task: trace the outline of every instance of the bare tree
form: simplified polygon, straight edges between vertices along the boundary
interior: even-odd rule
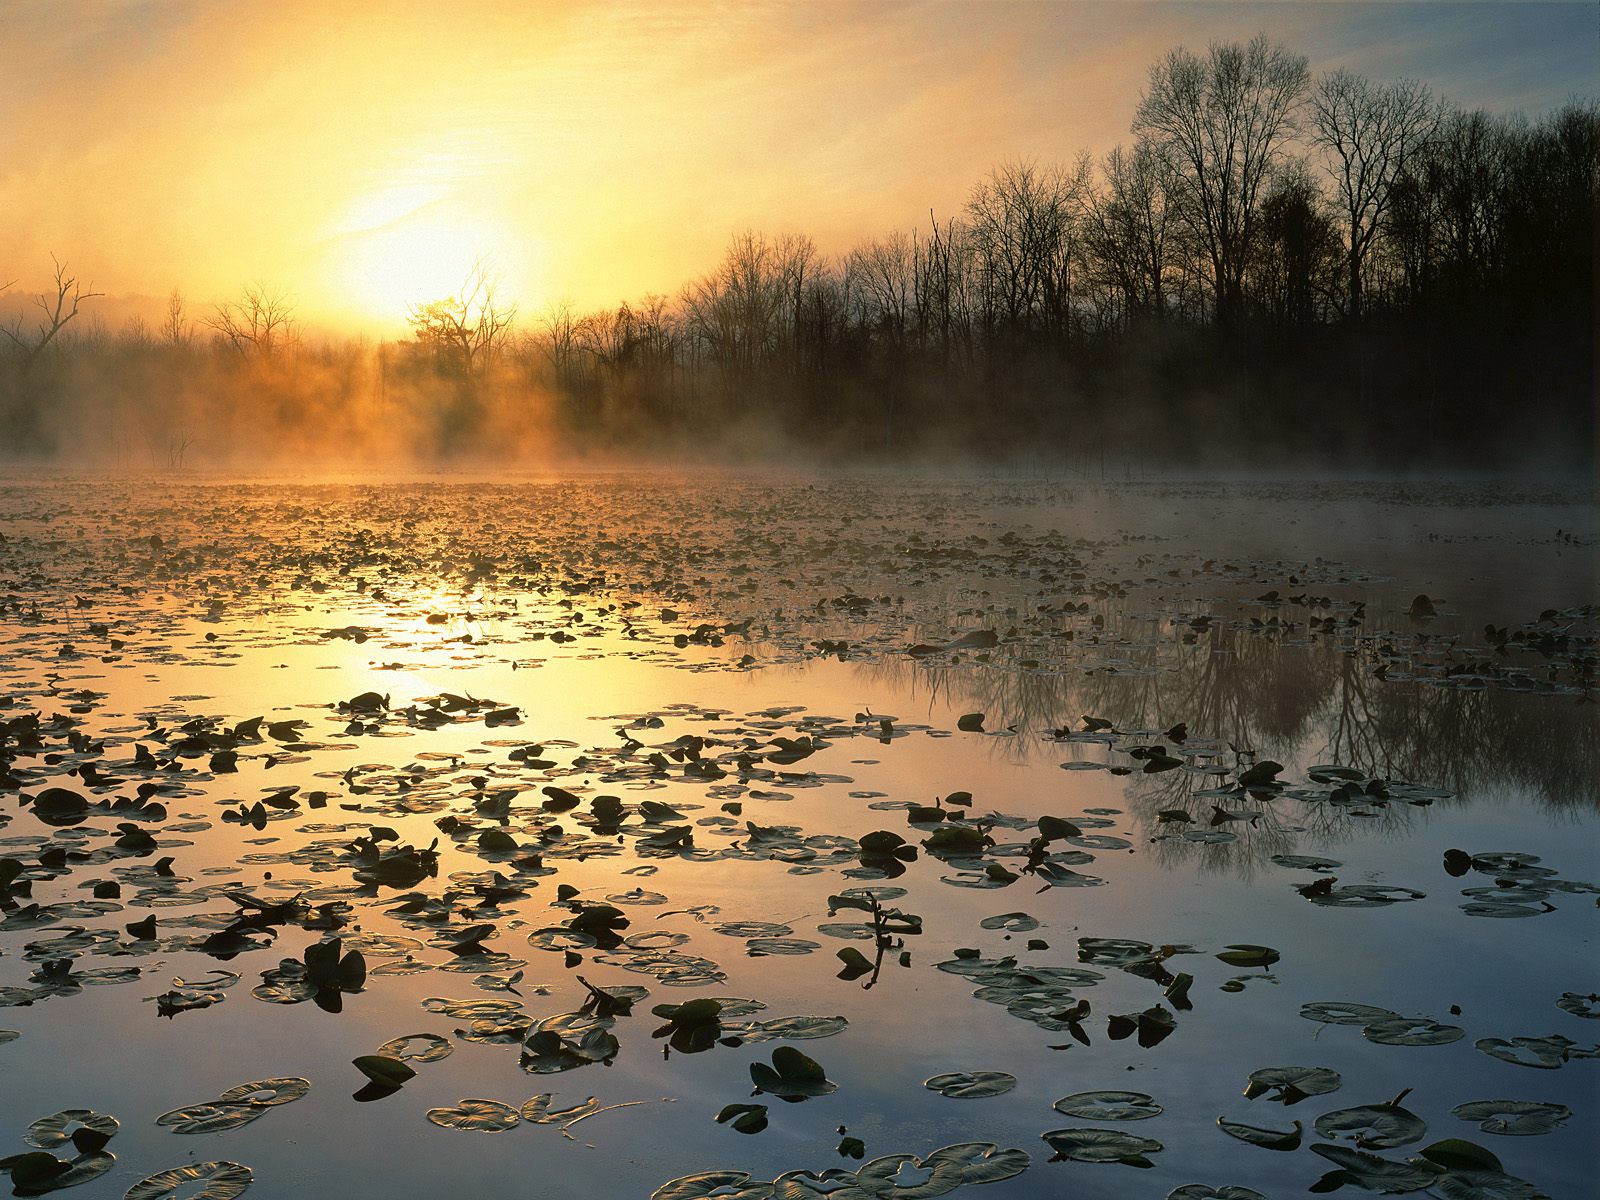
[[[1174,164],[1183,215],[1203,247],[1216,319],[1228,326],[1241,316],[1244,280],[1265,186],[1286,142],[1297,131],[1297,112],[1309,82],[1308,60],[1272,43],[1260,33],[1248,45],[1212,43],[1204,59],[1179,46],[1153,66],[1133,123],[1133,131],[1163,150]]]
[[[503,303],[498,296],[498,277],[491,264],[481,258],[473,263],[456,295],[413,306],[407,318],[418,341],[456,368],[466,381],[486,376],[509,334],[516,314],[516,305]]]
[[[967,202],[968,234],[979,277],[980,299],[990,334],[1025,339],[1033,332],[1064,341],[1070,322],[1078,215],[1087,186],[1088,163],[1081,161],[1073,171],[1054,167],[1042,168],[1030,162],[1012,162],[1001,165],[975,187]]]
[[[1167,315],[1168,229],[1171,212],[1169,201],[1171,166],[1153,145],[1140,141],[1130,154],[1119,145],[1107,155],[1102,168],[1105,187],[1090,200],[1087,242],[1091,260],[1102,282],[1122,296],[1124,313],[1162,321]]]
[[[1379,86],[1342,68],[1322,77],[1312,93],[1313,140],[1331,156],[1327,168],[1335,183],[1336,198],[1346,222],[1347,317],[1358,319],[1364,306],[1364,275],[1366,261],[1391,203],[1394,183],[1420,148],[1428,142],[1437,123],[1427,87],[1406,79]]]
[[[170,350],[180,350],[186,348],[193,339],[193,324],[186,317],[186,302],[180,291],[175,288],[168,298],[166,310],[158,331],[159,342]]]
[[[104,295],[97,292],[87,291],[75,276],[69,275],[67,263],[52,256],[54,267],[54,293],[46,292],[36,295],[32,301],[42,316],[32,332],[25,331],[22,317],[15,318],[9,326],[0,325],[0,331],[22,357],[24,370],[28,369],[78,315],[83,302]],[[0,292],[10,288],[9,282]]]
[[[240,300],[216,305],[212,316],[203,319],[203,323],[214,330],[243,356],[267,358],[293,344],[298,334],[292,305],[284,293],[258,283],[246,287]]]

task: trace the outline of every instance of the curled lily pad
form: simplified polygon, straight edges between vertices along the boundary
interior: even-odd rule
[[[188,1164],[158,1172],[136,1183],[125,1193],[124,1200],[169,1200],[183,1190],[184,1200],[233,1200],[244,1193],[254,1178],[250,1167],[228,1161],[211,1161],[197,1164]],[[187,1185],[203,1181],[205,1185],[199,1192],[188,1190]]]
[[[299,1077],[275,1077],[236,1085],[217,1096],[220,1103],[240,1103],[268,1107],[290,1103],[304,1097],[310,1090],[310,1081]]]
[[[560,1124],[595,1111],[599,1108],[597,1099],[592,1096],[577,1104],[558,1109],[552,1107],[553,1093],[533,1095],[518,1111],[523,1121],[536,1124]]]
[[[1216,1188],[1200,1184],[1185,1184],[1168,1193],[1166,1200],[1267,1200],[1264,1195],[1252,1189],[1236,1186],[1227,1186]]]
[[[750,1064],[750,1074],[757,1089],[785,1100],[797,1101],[810,1097],[831,1094],[838,1086],[826,1078],[823,1068],[814,1060],[792,1047],[780,1046],[772,1052],[772,1066],[758,1062]]]
[[[116,1117],[85,1109],[69,1109],[38,1119],[28,1126],[22,1135],[25,1142],[41,1149],[53,1149],[73,1142],[79,1150],[98,1150],[119,1130],[120,1124]],[[80,1144],[80,1132],[87,1132],[89,1144]]]
[[[254,1121],[267,1111],[266,1107],[244,1103],[224,1103],[219,1102],[193,1105],[168,1111],[156,1119],[157,1124],[180,1134],[203,1134],[233,1130]]]
[[[1316,1118],[1314,1128],[1319,1135],[1331,1139],[1348,1135],[1356,1146],[1363,1149],[1388,1149],[1420,1141],[1427,1131],[1426,1122],[1420,1117],[1395,1103],[1359,1106],[1326,1113]]]
[[[488,1133],[505,1132],[520,1123],[519,1109],[495,1100],[470,1098],[461,1100],[456,1106],[428,1109],[425,1115],[428,1121],[441,1127]]]
[[[1147,1094],[1132,1091],[1102,1090],[1078,1093],[1058,1099],[1051,1107],[1064,1115],[1100,1121],[1130,1121],[1152,1118],[1163,1112],[1163,1107]]]
[[[1386,1045],[1427,1046],[1450,1044],[1463,1038],[1466,1033],[1461,1027],[1440,1023],[1428,1018],[1392,1017],[1370,1023],[1363,1027],[1363,1036],[1373,1042]]]
[[[1235,944],[1227,947],[1225,951],[1218,953],[1215,957],[1229,965],[1242,968],[1255,967],[1266,967],[1278,962],[1281,956],[1278,951],[1270,947],[1252,944]]]
[[[1571,1117],[1571,1109],[1560,1103],[1510,1100],[1469,1101],[1458,1105],[1451,1110],[1454,1115],[1464,1120],[1479,1122],[1479,1129],[1490,1133],[1515,1136],[1529,1136],[1550,1133]]]
[[[1163,1150],[1163,1145],[1158,1141],[1117,1131],[1091,1128],[1070,1128],[1044,1132],[1041,1136],[1054,1151],[1051,1161],[1068,1160],[1089,1163],[1117,1163],[1142,1168],[1150,1168],[1154,1165],[1145,1155]]]
[[[96,1179],[110,1171],[115,1163],[115,1156],[101,1149],[81,1153],[71,1160],[62,1160],[45,1151],[36,1151],[0,1160],[10,1175],[15,1195],[34,1196],[78,1186]]]
[[[399,1059],[381,1054],[359,1056],[352,1061],[353,1065],[374,1084],[381,1088],[394,1089],[399,1087],[416,1075],[415,1070]]]
[[[1371,1191],[1387,1194],[1401,1194],[1427,1188],[1439,1179],[1439,1171],[1383,1158],[1348,1146],[1330,1144],[1317,1144],[1310,1147],[1313,1152],[1335,1163],[1340,1169],[1325,1176],[1322,1182],[1314,1186],[1316,1191],[1328,1191],[1345,1183],[1352,1183]]]
[[[1269,1129],[1232,1121],[1219,1117],[1216,1122],[1220,1130],[1234,1138],[1265,1149],[1280,1151],[1292,1151],[1301,1145],[1303,1127],[1301,1122],[1296,1121],[1290,1130]]]
[[[1274,1067],[1260,1069],[1251,1073],[1244,1094],[1247,1099],[1256,1099],[1265,1095],[1269,1100],[1291,1105],[1313,1096],[1331,1093],[1341,1087],[1341,1075],[1327,1067]]]
[[[978,1071],[974,1072],[954,1072],[935,1075],[924,1081],[924,1086],[948,1098],[987,1098],[1007,1093],[1016,1087],[1016,1077],[1008,1073],[999,1071]]]
[[[757,1134],[768,1127],[768,1106],[759,1104],[728,1104],[715,1115],[714,1120],[719,1124],[729,1124],[735,1131],[745,1134]]]
[[[377,1054],[401,1061],[434,1062],[446,1057],[453,1052],[453,1046],[446,1038],[430,1033],[418,1033],[394,1038],[379,1047]]]

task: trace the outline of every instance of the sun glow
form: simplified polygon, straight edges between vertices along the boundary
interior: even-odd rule
[[[457,293],[477,262],[491,263],[505,290],[523,277],[528,248],[512,238],[502,223],[453,201],[445,187],[429,185],[404,185],[369,194],[350,204],[334,227],[329,269],[350,310],[363,318],[386,322],[402,322],[413,307]]]

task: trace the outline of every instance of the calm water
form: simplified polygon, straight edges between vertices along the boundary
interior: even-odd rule
[[[221,1160],[251,1168],[250,1196],[935,1196],[1164,1196],[1187,1183],[1297,1194],[1340,1165],[1311,1148],[1356,1144],[1317,1117],[1404,1096],[1398,1134],[1366,1144],[1394,1164],[1450,1138],[1491,1151],[1508,1175],[1414,1166],[1414,1195],[1592,1196],[1596,1167],[1600,739],[1594,703],[1596,587],[1592,496],[1454,485],[1142,485],[1111,489],[1032,481],[597,476],[508,482],[22,481],[0,489],[2,860],[0,1018],[0,1155],[24,1153],[33,1121],[86,1108],[121,1121],[109,1144],[78,1157],[76,1195],[114,1197],[165,1168]],[[815,1059],[836,1089],[793,1102],[752,1091],[752,1068],[786,1046]],[[1339,1085],[1288,1105],[1244,1095],[1252,1071],[1328,1067]],[[412,1033],[413,1079],[373,1100],[353,1060]],[[303,979],[306,948],[336,937],[365,961],[365,980]],[[1475,1100],[1532,1102],[1524,1136],[1486,1131],[1451,1111]],[[230,1127],[184,1134],[171,1116],[254,1080],[306,1080],[197,1115]],[[1146,1119],[1097,1119],[1051,1105],[1100,1090],[1138,1093]],[[671,1039],[651,1008],[720,997],[717,1023]],[[953,1099],[923,1082],[951,1072],[1001,1072],[1015,1082],[999,1094]],[[712,1119],[728,1104],[766,1105],[766,1127],[751,1135]],[[449,1110],[479,1098],[492,1126],[545,1093],[515,1126],[487,1132]],[[894,911],[877,946],[870,911],[834,904],[849,889]],[[1288,1150],[1230,1137],[1218,1118],[1284,1134]],[[1385,1009],[1329,1024],[1302,1006],[1338,1002]],[[613,993],[632,1013],[602,1013],[579,977]],[[932,1152],[969,1142],[968,1167]]]

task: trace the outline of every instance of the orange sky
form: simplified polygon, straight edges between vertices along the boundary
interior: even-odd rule
[[[1247,38],[1260,28],[1311,58],[1314,71],[1345,64],[1380,77],[1411,73],[1465,103],[1536,110],[1594,89],[1593,14],[1589,5],[1008,3],[370,4],[11,0],[0,17],[0,279],[38,288],[53,250],[109,294],[159,296],[178,286],[197,302],[232,295],[251,280],[285,289],[313,322],[394,332],[410,303],[449,292],[476,254],[491,256],[525,313],[563,296],[587,306],[677,287],[712,264],[734,231],[807,232],[832,253],[860,238],[951,213],[979,175],[1009,155],[1064,159],[1123,141],[1149,64],[1173,44]]]

